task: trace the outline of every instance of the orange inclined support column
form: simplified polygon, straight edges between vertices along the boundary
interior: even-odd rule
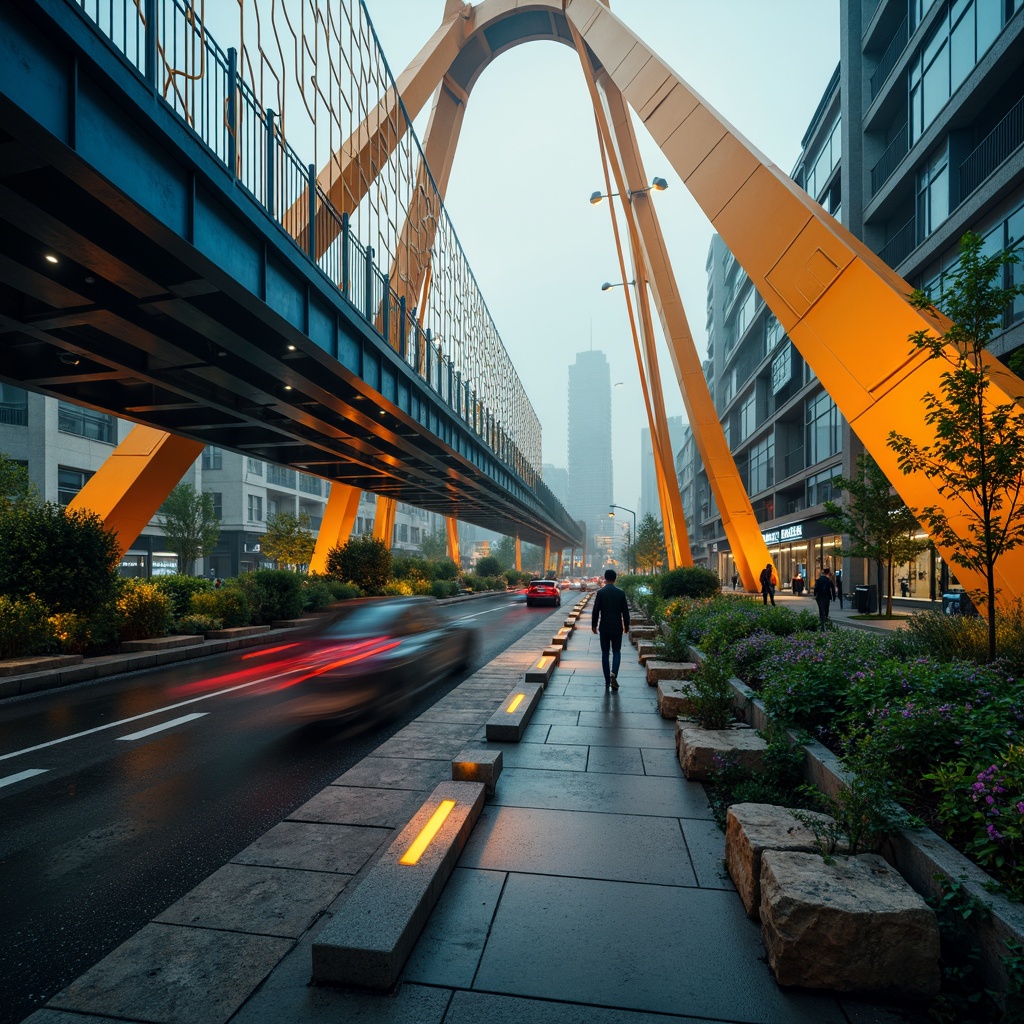
[[[137,425],[111,453],[102,466],[68,505],[68,509],[83,509],[93,511],[102,518],[107,528],[115,534],[122,551],[127,550],[147,525],[184,474],[205,449],[203,443],[164,432],[147,426]]]
[[[518,534],[515,538],[515,568],[517,572],[522,572],[521,543]]]
[[[327,569],[327,560],[329,552],[334,547],[343,545],[349,540],[356,520],[361,492],[358,488],[336,482],[331,485],[330,492],[310,565],[310,572],[325,573]]]
[[[377,495],[373,535],[374,539],[382,541],[390,551],[393,544],[395,522],[397,510],[397,499]]]
[[[461,568],[461,563],[458,530],[458,523],[455,517],[449,516],[445,518],[447,541],[447,555],[452,560]]]

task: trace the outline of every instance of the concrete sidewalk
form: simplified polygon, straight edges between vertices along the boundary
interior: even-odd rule
[[[791,1024],[892,1024],[905,1018],[882,1007],[824,995],[779,990],[765,964],[758,926],[747,918],[723,867],[724,837],[713,822],[702,785],[684,781],[674,752],[674,723],[661,719],[632,645],[624,643],[619,692],[605,693],[597,637],[581,622],[520,744],[501,744],[505,769],[394,991],[385,995],[310,985],[312,941],[437,783],[451,776],[451,759],[466,746],[485,746],[484,723],[532,665],[566,615],[562,608],[274,828],[27,1019],[34,1024],[103,1024],[114,1020],[179,1024],[254,1024],[355,1021],[371,1024],[651,1024],[668,1021]]]

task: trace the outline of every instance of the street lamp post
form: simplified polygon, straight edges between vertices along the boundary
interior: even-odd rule
[[[636,567],[635,562],[636,522],[636,514],[634,510],[615,504],[610,504],[609,509],[618,509],[631,513],[633,520],[633,528],[630,540],[630,552],[632,555],[632,567],[631,572],[635,572]],[[615,519],[615,511],[609,511],[608,516]],[[627,569],[630,569],[630,563],[627,558]]]

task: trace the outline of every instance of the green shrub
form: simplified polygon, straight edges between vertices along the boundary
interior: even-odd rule
[[[457,582],[452,580],[434,580],[430,585],[430,593],[434,598],[441,599],[455,596],[458,592],[459,587]]]
[[[685,566],[663,573],[658,578],[659,597],[666,600],[673,597],[707,598],[713,596],[721,591],[721,582],[716,571],[698,566]]]
[[[183,635],[198,635],[223,628],[223,620],[208,615],[196,614],[187,614],[178,619],[175,625],[176,632]]]
[[[328,606],[336,600],[334,590],[329,582],[323,578],[313,576],[308,578],[303,582],[302,591],[304,610],[309,611],[319,611]]]
[[[382,541],[368,536],[349,540],[345,545],[333,548],[328,553],[327,574],[344,582],[351,582],[368,594],[381,594],[392,575],[392,553]]]
[[[453,581],[457,581],[460,574],[460,570],[458,564],[453,560],[449,558],[442,558],[432,563],[432,573],[431,578],[434,580]]]
[[[167,635],[173,618],[170,597],[155,584],[141,579],[130,578],[122,581],[122,591],[116,602],[116,608],[121,617],[120,636],[121,641],[141,640]]]
[[[389,596],[412,596],[414,592],[411,584],[405,580],[392,580],[385,585],[383,593]]]
[[[251,613],[247,596],[241,587],[231,584],[215,590],[194,594],[190,602],[190,614],[201,615],[222,620],[223,628],[233,628],[250,625],[251,621]]]
[[[200,577],[180,573],[166,576],[154,577],[151,582],[167,595],[171,603],[172,614],[176,619],[186,614],[190,606],[190,601],[193,594],[213,589],[214,585],[213,581]]]
[[[805,753],[802,747],[791,747],[784,733],[780,729],[773,732],[760,733],[767,741],[760,769],[756,770],[741,764],[737,755],[732,752],[716,756],[709,784],[709,800],[716,820],[724,830],[728,807],[735,803],[765,803],[788,807],[805,807],[808,800],[801,791]]]
[[[505,567],[502,562],[497,556],[492,555],[488,555],[479,559],[475,566],[475,573],[481,577],[490,578],[499,576],[503,574]]]
[[[356,599],[364,596],[361,590],[353,584],[344,582],[334,581],[331,585],[335,600],[339,601]]]
[[[707,657],[692,676],[693,704],[692,716],[701,728],[712,730],[724,729],[735,719],[734,694],[730,683],[727,664]]]
[[[429,560],[422,556],[396,552],[392,556],[391,575],[393,579],[408,580],[411,584],[417,581],[430,581],[433,577],[433,563]]]
[[[0,594],[0,659],[26,657],[54,653],[59,647],[49,619],[48,609],[42,602],[31,597],[24,599]]]
[[[250,621],[255,624],[269,625],[278,620],[294,619],[302,614],[304,603],[302,588],[303,578],[291,571],[282,569],[260,569],[240,576],[231,586],[241,588],[248,600],[250,612]]]
[[[52,634],[58,645],[61,654],[85,654],[92,644],[92,637],[89,620],[80,614],[71,612],[53,614],[49,617],[49,621]]]
[[[17,502],[0,503],[0,594],[28,599],[32,594],[53,612],[73,611],[88,615],[107,605],[112,605],[117,595],[120,548],[116,539],[96,514],[82,510],[67,510],[61,505],[26,498]]]

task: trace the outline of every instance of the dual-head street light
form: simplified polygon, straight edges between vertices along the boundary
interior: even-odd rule
[[[627,196],[631,201],[634,195],[649,193],[651,191],[662,191],[666,190],[668,186],[667,182],[664,178],[656,177],[652,179],[652,184],[644,188],[630,191]],[[620,195],[619,193],[604,194],[596,191],[591,194],[589,202],[593,205],[600,204],[604,198],[614,197]]]

